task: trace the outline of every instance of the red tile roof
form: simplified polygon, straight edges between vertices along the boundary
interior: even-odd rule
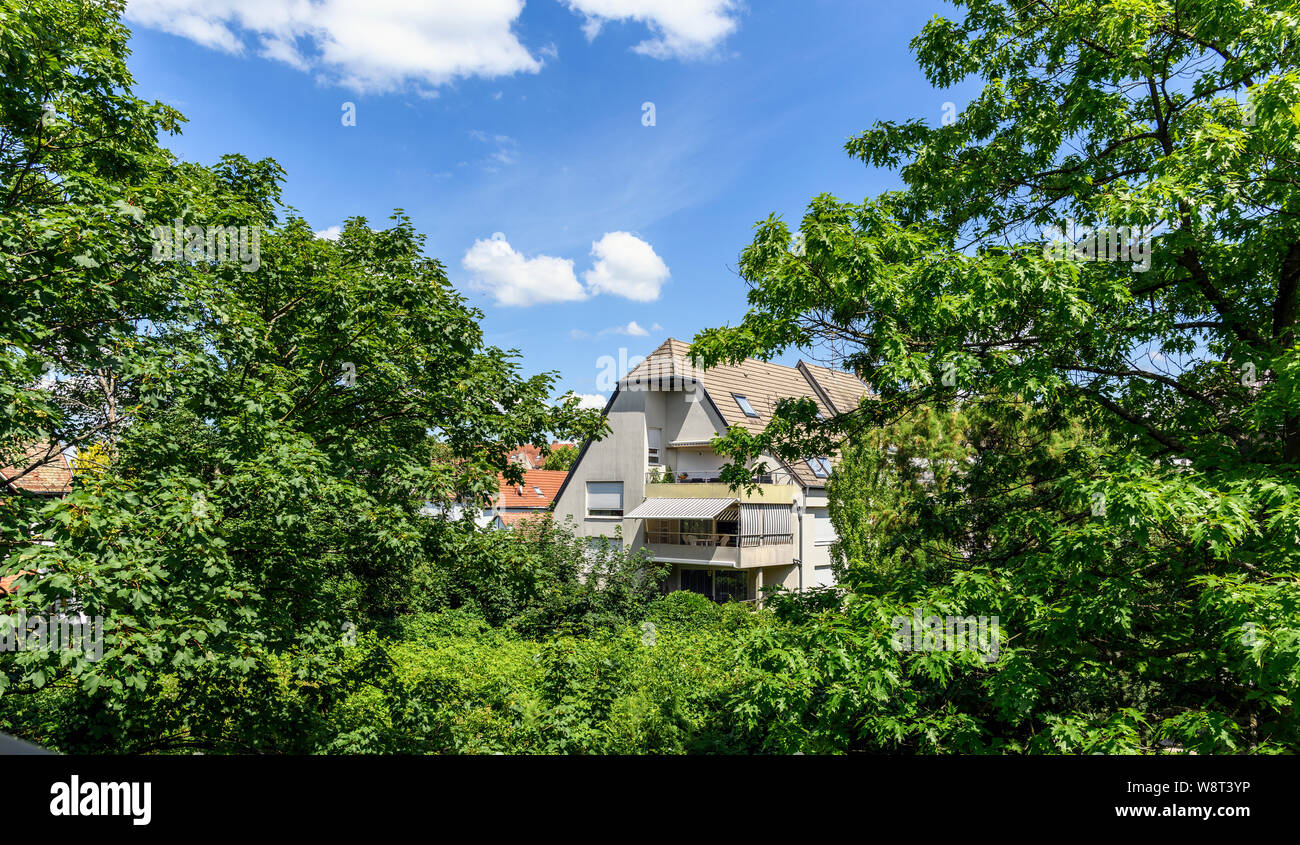
[[[498,517],[503,527],[512,527],[526,520],[543,520],[551,518],[548,512],[528,512],[498,513]]]
[[[13,575],[0,578],[0,595],[13,594],[17,593],[17,580],[23,576],[35,574],[34,572],[23,570]]]
[[[40,495],[64,495],[72,491],[72,473],[67,459],[61,450],[46,444],[39,444],[28,449],[14,466],[0,466],[0,477],[6,483],[1,486],[6,489],[16,489]],[[19,478],[19,474],[34,464],[39,466]],[[11,484],[9,479],[16,479]]]
[[[519,508],[542,509],[549,508],[568,473],[564,471],[531,470],[524,473],[524,481],[520,486],[507,483],[503,476],[499,476],[499,498],[495,504],[500,508]]]
[[[545,462],[540,456],[540,450],[537,446],[530,444],[525,444],[514,448],[508,455],[509,460],[524,463],[527,469],[541,469]],[[575,444],[554,442],[550,444],[550,450],[552,451],[561,446],[571,446]]]

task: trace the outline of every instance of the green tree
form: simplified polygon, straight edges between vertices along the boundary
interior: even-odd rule
[[[659,597],[670,567],[653,561],[644,551],[628,552],[606,539],[595,543],[574,534],[572,523],[557,525],[546,515],[515,523],[510,530],[465,531],[463,525],[447,520],[438,521],[427,534],[424,561],[416,575],[419,586],[416,609],[422,611],[469,609],[493,626],[505,626],[532,637],[562,634],[583,634],[612,629],[640,620],[650,602]]]
[[[337,242],[324,240],[278,202],[283,172],[276,163],[228,155],[211,168],[176,161],[157,144],[157,132],[178,127],[179,114],[131,96],[120,4],[53,3],[0,5],[0,173],[4,178],[0,233],[6,283],[0,291],[2,457],[34,440],[98,446],[94,478],[57,503],[3,496],[0,575],[39,571],[1,611],[35,613],[61,600],[104,619],[103,658],[38,649],[0,656],[0,699],[9,713],[38,714],[22,700],[59,701],[59,720],[10,724],[17,732],[65,750],[154,750],[188,747],[251,751],[308,749],[321,712],[373,668],[343,657],[354,634],[411,608],[413,579],[435,521],[420,515],[426,503],[487,503],[515,443],[595,436],[603,427],[596,412],[579,410],[576,398],[550,405],[554,374],[523,376],[515,352],[485,345],[477,312],[450,286],[441,264],[423,254],[423,239],[399,211],[382,230],[351,218]],[[239,263],[206,253],[181,261],[154,261],[159,227],[169,230],[179,225],[257,231],[255,261]],[[110,375],[113,423],[78,390],[60,391],[38,381],[51,360],[61,382]],[[284,698],[286,670],[304,696]]]
[[[955,503],[918,528],[960,542],[945,567],[854,595],[843,619],[806,638],[811,660],[869,709],[857,724],[819,708],[790,718],[825,719],[823,741],[843,746],[1092,750],[1152,749],[1160,739],[1203,751],[1295,749],[1294,699],[1300,679],[1299,603],[1300,348],[1295,335],[1300,257],[1295,147],[1300,130],[1299,46],[1292,3],[1207,0],[1015,3],[971,0],[961,20],[933,19],[912,43],[926,76],[941,88],[978,76],[984,87],[950,125],[880,123],[846,145],[866,165],[898,168],[905,187],[860,204],[819,195],[800,222],[802,249],[775,216],[762,223],[740,260],[752,307],[740,325],[701,332],[693,348],[706,364],[824,344],[877,393],[857,411],[822,423],[788,402],[761,436],[732,432],[721,445],[737,463],[772,450],[785,457],[824,453],[860,432],[883,428],[919,409],[978,399],[990,415]],[[1009,639],[996,664],[960,663],[960,655],[870,652],[853,675],[830,658],[845,642],[888,643],[890,618],[913,611],[998,614]],[[1069,419],[1089,435],[1070,448],[1056,449],[1048,422]],[[1097,260],[1096,229],[1125,244],[1128,260]],[[1043,229],[1086,227],[1080,242],[1057,248]],[[879,705],[881,675],[901,678],[890,706]],[[755,700],[769,700],[771,678],[754,684]]]
[[[571,469],[576,461],[579,451],[577,446],[573,444],[561,444],[551,450],[544,462],[544,469],[551,470],[567,471]]]

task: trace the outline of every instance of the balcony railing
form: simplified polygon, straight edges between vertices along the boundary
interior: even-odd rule
[[[773,545],[789,544],[793,542],[792,534],[755,534],[705,533],[660,529],[647,529],[646,542],[652,544],[704,547],[723,547],[734,548],[738,545],[743,548]]]
[[[737,535],[733,534],[686,532],[674,530],[652,529],[647,531],[647,543],[654,544],[711,547],[737,547]]]
[[[718,483],[723,482],[720,470],[674,472],[666,468],[648,471],[645,478],[646,483]],[[774,483],[772,474],[762,474],[754,477],[754,483],[769,484]]]

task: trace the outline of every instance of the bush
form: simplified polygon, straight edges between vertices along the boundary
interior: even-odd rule
[[[668,594],[652,602],[646,609],[645,620],[663,629],[698,629],[718,624],[722,618],[722,609],[719,605],[702,595],[687,591],[677,591]]]

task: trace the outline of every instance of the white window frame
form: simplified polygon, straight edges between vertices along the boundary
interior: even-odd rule
[[[809,513],[813,518],[813,541],[815,546],[825,546],[833,544],[838,538],[831,520],[828,508],[819,507],[807,509]],[[829,534],[823,533],[822,527],[829,529]]]
[[[748,417],[758,419],[760,415],[748,399],[746,395],[731,393],[733,399],[744,414]]]
[[[587,481],[585,490],[586,494],[585,511],[587,519],[598,519],[621,520],[625,511],[624,486],[622,481]],[[617,485],[618,507],[592,507],[593,485],[606,485],[610,487]],[[615,494],[612,489],[609,490],[598,490],[596,494],[598,504],[613,504],[612,499],[603,499],[598,497],[611,497]],[[617,511],[617,513],[596,513],[592,511]]]

